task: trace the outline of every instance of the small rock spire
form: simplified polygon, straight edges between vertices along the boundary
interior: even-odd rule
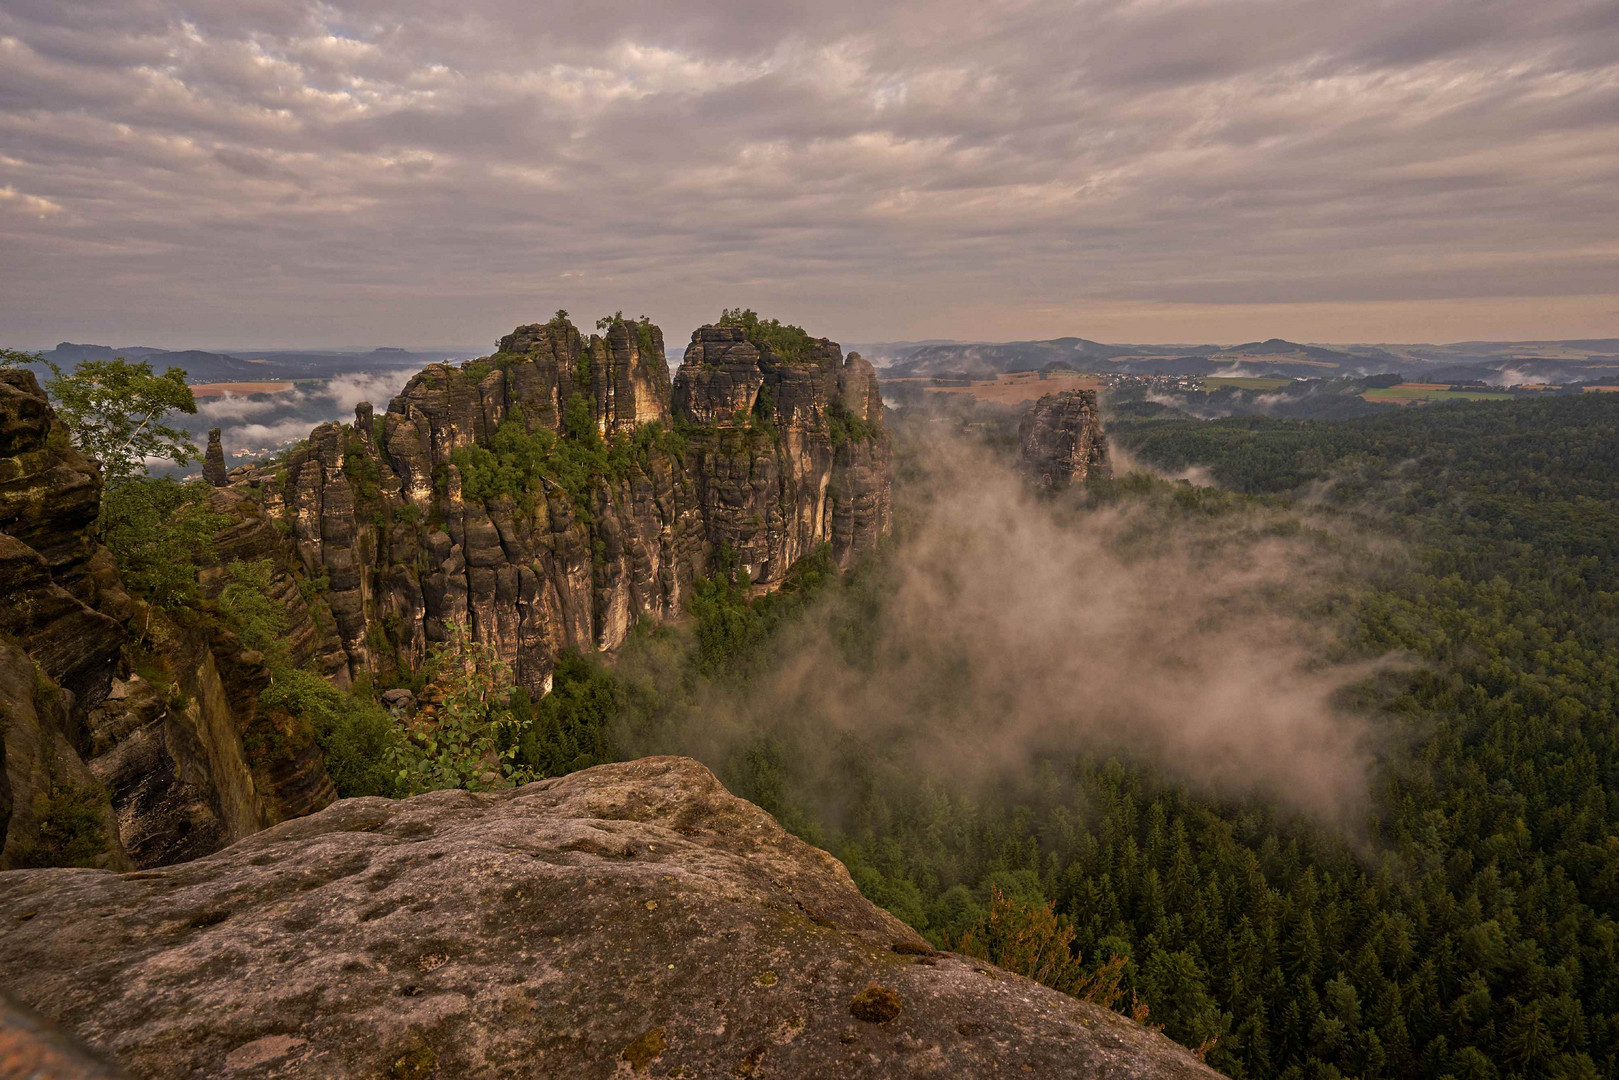
[[[215,427],[209,431],[203,469],[203,475],[206,482],[215,487],[225,487],[228,482],[221,440],[221,428]]]

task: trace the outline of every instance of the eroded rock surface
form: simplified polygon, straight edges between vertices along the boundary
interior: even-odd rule
[[[313,743],[257,760],[245,751],[244,737],[268,719],[260,716],[258,696],[270,677],[261,659],[221,626],[191,611],[183,618],[150,609],[126,593],[111,553],[95,539],[103,485],[97,465],[76,450],[32,373],[0,370],[0,643],[0,769],[0,867],[66,859],[116,867],[157,865],[205,854],[264,826],[320,808],[337,796]],[[331,616],[304,603],[291,573],[292,557],[259,506],[223,488],[211,493],[212,506],[232,522],[216,539],[218,564],[204,569],[203,581],[216,589],[224,582],[224,561],[270,558],[277,573],[272,588],[287,610],[292,656],[346,683],[348,669]],[[131,670],[134,650],[151,673],[161,670],[161,685]]]
[[[0,981],[5,991],[141,1076],[298,1077],[778,1076],[870,1077],[1020,1075],[1122,1078],[1214,1077],[1182,1047],[1121,1017],[965,957],[933,953],[912,931],[862,898],[839,862],[789,835],[760,809],[727,793],[704,767],[685,758],[651,758],[595,768],[503,793],[440,792],[404,801],[353,799],[254,835],[211,857],[157,871],[33,870],[0,874]]]
[[[1077,389],[1042,396],[1024,417],[1019,426],[1020,453],[1019,468],[1042,487],[1055,490],[1083,482],[1090,476],[1112,476],[1107,442],[1100,420],[1097,391]]]
[[[660,619],[680,611],[693,579],[711,573],[722,551],[764,588],[781,583],[793,562],[825,544],[841,566],[873,546],[890,525],[889,450],[873,368],[824,338],[790,360],[749,341],[741,328],[710,326],[696,331],[672,382],[658,327],[618,320],[588,338],[562,317],[517,328],[483,361],[430,366],[411,379],[382,415],[362,403],[352,424],[323,424],[278,464],[234,470],[230,488],[248,514],[279,522],[300,575],[318,589],[334,624],[315,647],[337,681],[417,667],[453,623],[464,623],[473,639],[491,646],[532,693],[547,690],[555,656],[566,648],[615,649],[642,617]],[[489,473],[502,452],[501,431],[527,436],[568,432],[570,403],[583,404],[584,422],[618,445],[616,466],[571,493],[552,478],[529,477],[522,492],[469,484],[469,463]],[[259,530],[269,548],[277,535]]]

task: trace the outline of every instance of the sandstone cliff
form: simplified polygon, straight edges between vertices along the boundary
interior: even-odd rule
[[[0,967],[7,992],[143,1077],[210,1076],[366,1077],[715,1076],[955,1077],[1008,1074],[1100,1078],[1214,1077],[1184,1049],[1122,1017],[966,957],[935,953],[912,931],[862,898],[839,862],[789,835],[760,809],[728,794],[702,765],[676,757],[599,767],[496,795],[446,791],[402,801],[352,799],[241,841],[213,857],[157,871],[33,870],[0,874]]]
[[[326,805],[336,794],[313,747],[291,761],[250,762],[242,740],[257,721],[258,695],[269,677],[257,654],[245,651],[227,630],[196,612],[171,615],[153,611],[126,594],[111,555],[94,537],[102,490],[97,466],[75,450],[31,373],[0,370],[0,593],[0,726],[5,730],[0,791],[0,867],[45,860],[147,866],[203,855],[267,825]],[[236,522],[220,535],[223,554],[272,552],[274,529],[223,490],[213,495],[215,506]],[[313,659],[319,634],[308,629],[295,642]]]
[[[320,584],[320,606],[329,612],[336,633],[314,645],[338,681],[417,668],[451,621],[465,621],[474,639],[491,645],[532,692],[547,689],[554,656],[564,648],[613,649],[641,618],[677,614],[693,579],[711,572],[723,551],[761,587],[779,583],[794,560],[828,543],[840,565],[872,547],[889,526],[889,453],[872,366],[823,338],[789,359],[748,340],[742,328],[704,327],[696,332],[672,383],[658,327],[618,320],[588,338],[561,316],[505,335],[494,355],[462,366],[434,365],[416,375],[380,417],[362,403],[353,424],[324,424],[279,464],[234,470],[228,490],[284,526],[299,575]]]
[[[1091,476],[1112,476],[1107,443],[1100,420],[1097,391],[1093,390],[1067,390],[1041,397],[1024,417],[1019,426],[1019,468],[1043,488],[1057,490],[1085,480]]]

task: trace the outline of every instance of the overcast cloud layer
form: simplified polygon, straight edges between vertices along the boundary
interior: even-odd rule
[[[1611,0],[1292,0],[854,3],[847,0],[666,5],[524,0],[229,0],[0,0],[0,344],[42,345],[61,339],[164,345],[479,343],[564,305],[582,320],[619,307],[681,333],[730,304],[752,305],[845,340],[1039,337],[1070,333],[1106,340],[1231,342],[1271,335],[1342,341],[1619,335],[1619,6]]]

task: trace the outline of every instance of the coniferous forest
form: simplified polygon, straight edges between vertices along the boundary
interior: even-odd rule
[[[884,760],[881,748],[850,740],[841,754],[836,813],[802,781],[790,735],[762,731],[711,763],[731,786],[845,860],[863,891],[944,946],[993,939],[984,928],[1008,920],[1066,945],[1087,971],[1117,979],[1114,1007],[1137,1010],[1232,1077],[1605,1077],[1619,1069],[1619,744],[1615,726],[1619,668],[1619,399],[1592,396],[1404,409],[1355,420],[1192,419],[1141,401],[1114,401],[1111,435],[1141,462],[1170,472],[1203,465],[1216,486],[1197,487],[1133,475],[1090,485],[1090,505],[1149,501],[1168,519],[1209,520],[1252,512],[1311,515],[1395,544],[1400,556],[1375,562],[1331,606],[1346,651],[1405,659],[1358,690],[1381,738],[1363,821],[1327,825],[1250,795],[1222,797],[1123,754],[1047,754],[990,792],[967,793]],[[836,593],[851,657],[885,599],[881,557],[841,581],[811,559],[787,587],[762,599],[723,577],[706,583],[691,607],[692,633],[648,632],[630,646],[659,660],[612,669],[578,658],[563,667],[530,751],[551,760],[658,746],[660,726],[714,682],[747,686],[797,615]]]

